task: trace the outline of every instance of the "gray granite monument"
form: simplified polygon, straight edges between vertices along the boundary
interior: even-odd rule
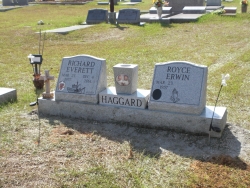
[[[206,3],[207,6],[221,6],[221,0],[207,0]]]
[[[206,7],[204,6],[186,6],[185,8],[184,6],[182,13],[185,14],[205,14],[206,12]]]
[[[98,103],[98,97],[99,93],[107,87],[106,64],[106,60],[87,55],[77,55],[79,56],[65,57],[63,58],[62,62],[59,76],[55,92],[55,99],[58,101],[68,101],[81,102],[94,103]]]
[[[119,24],[123,23],[134,24],[139,24],[140,22],[140,10],[138,9],[132,8],[128,8],[130,9],[123,9],[119,10],[118,18],[117,19],[117,23]]]
[[[184,7],[187,6],[204,6],[205,4],[205,0],[168,0],[169,4],[169,5],[167,6],[172,7],[172,11],[174,14],[181,13]]]
[[[62,64],[55,92],[55,98],[49,99],[39,98],[39,112],[44,115],[48,114],[76,118],[112,123],[122,123],[127,125],[154,128],[169,129],[194,133],[209,134],[214,137],[221,137],[223,131],[225,127],[227,118],[227,109],[223,107],[206,106],[207,66],[197,65],[189,62],[181,61],[156,64],[154,72],[151,90],[136,89],[132,94],[117,94],[117,87],[107,87],[106,74],[106,60],[86,55],[76,56],[63,58]],[[114,74],[115,83],[117,76],[122,75],[123,80],[120,84],[128,85],[132,83],[137,83],[137,77],[130,75],[132,70],[126,70],[125,66],[118,66],[118,69],[123,69]],[[209,129],[212,117],[213,117],[213,127],[220,131],[212,131],[210,134]],[[130,78],[125,80],[125,74]]]
[[[148,106],[150,110],[159,110],[163,111],[172,112],[192,114],[201,114],[205,107],[206,103],[207,74],[207,66],[198,65],[188,62],[184,62],[178,61],[180,62],[157,63],[155,66],[150,98]]]
[[[95,24],[99,23],[104,22],[108,23],[108,10],[102,9],[92,9],[88,11],[88,13],[86,21],[87,24]]]
[[[23,6],[28,5],[28,0],[2,0],[2,5],[5,6],[17,6],[15,5]]]

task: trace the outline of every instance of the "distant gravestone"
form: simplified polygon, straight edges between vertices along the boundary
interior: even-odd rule
[[[118,24],[123,23],[138,24],[140,23],[140,11],[141,10],[132,8],[130,9],[125,9],[119,10],[119,14],[117,20],[117,22]]]
[[[2,6],[14,6],[16,4],[11,0],[2,0]]]
[[[201,114],[205,107],[206,103],[207,74],[207,66],[198,65],[188,62],[169,62],[167,63],[157,63],[155,66],[153,80],[151,90],[150,99],[147,107],[151,110],[159,110],[163,111],[172,112],[192,114]]]
[[[142,0],[130,0],[130,2],[142,2]]]
[[[185,14],[205,14],[206,12],[206,7],[204,6],[193,6],[189,7],[191,6],[186,6],[185,8],[184,6],[182,13]]]
[[[108,23],[108,10],[102,9],[92,9],[88,11],[88,13],[86,21],[87,24],[95,24],[99,23],[104,22]]]
[[[55,92],[55,100],[58,101],[86,102],[89,103],[98,103],[98,94],[107,87],[106,65],[106,61],[107,60],[87,55],[77,55],[79,56],[64,57],[62,61],[61,68],[57,84]]]
[[[2,5],[5,6],[13,6],[20,5],[21,6],[28,5],[28,0],[2,0]]]
[[[172,12],[175,13],[182,13],[183,8],[186,6],[204,6],[205,4],[205,0],[168,0],[169,4],[169,5],[167,6],[172,7]]]
[[[105,2],[97,2],[98,5],[109,5],[109,1]]]
[[[206,5],[209,6],[221,6],[221,0],[207,0]]]
[[[17,5],[22,5],[20,6],[24,5],[28,5],[28,0],[18,0],[17,3],[18,1]]]

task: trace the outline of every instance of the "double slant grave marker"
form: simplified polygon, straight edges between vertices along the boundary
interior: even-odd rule
[[[78,55],[76,56],[63,58],[60,73],[58,77],[54,99],[39,99],[39,112],[43,114],[55,115],[103,122],[116,123],[124,123],[138,126],[154,128],[169,129],[194,133],[209,133],[209,127],[211,122],[214,106],[206,106],[206,99],[207,77],[208,70],[206,66],[198,65],[188,62],[183,61],[162,63],[155,64],[151,90],[137,89],[138,73],[139,68],[138,65],[128,64],[118,64],[113,67],[114,75],[114,83],[115,87],[107,87],[106,60],[88,55]],[[211,137],[220,137],[223,130],[226,124],[227,116],[227,111],[225,107],[216,107],[213,119],[213,126],[220,128],[221,132],[212,132]]]

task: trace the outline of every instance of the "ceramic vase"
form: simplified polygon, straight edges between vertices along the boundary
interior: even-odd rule
[[[159,18],[161,18],[162,14],[162,7],[157,7],[157,13]]]
[[[246,13],[247,11],[247,6],[246,5],[242,5],[241,7],[241,11],[242,13]]]

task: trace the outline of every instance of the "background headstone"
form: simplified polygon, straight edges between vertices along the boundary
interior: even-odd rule
[[[2,5],[5,6],[13,6],[20,5],[21,6],[28,5],[28,0],[2,0]]]
[[[130,0],[130,2],[142,2],[142,0]]]
[[[172,12],[176,14],[177,13],[181,13],[184,7],[187,6],[204,6],[205,4],[205,0],[168,0],[169,4],[169,5],[167,6],[172,7]]]
[[[11,0],[2,0],[2,5],[5,6],[14,6],[16,3]]]
[[[77,55],[79,56],[68,57],[64,57],[62,61],[60,72],[55,92],[55,100],[58,101],[62,100],[63,101],[81,102],[94,103],[98,103],[98,97],[99,93],[107,87],[106,65],[106,61],[107,60],[87,55]]]
[[[148,105],[150,110],[160,110],[164,111],[181,113],[194,114],[201,114],[201,113],[205,107],[206,103],[207,74],[207,66],[198,65],[188,62],[169,62],[167,63],[157,63],[155,66],[153,79],[149,103]]]
[[[191,6],[193,7],[189,6],[187,6],[183,8],[183,12],[181,13],[186,14],[205,14],[206,12],[206,7],[204,6]]]
[[[207,0],[206,5],[209,6],[221,6],[221,0]]]
[[[92,9],[88,11],[88,13],[86,21],[87,24],[95,24],[103,22],[106,22],[107,24],[108,20],[108,10],[102,9]]]
[[[122,23],[139,24],[140,22],[140,10],[138,9],[133,8],[129,9],[123,9],[119,10],[118,19],[117,17],[117,22],[118,24]]]
[[[22,5],[20,6],[24,5],[28,5],[28,0],[18,0],[17,6],[18,5]]]

